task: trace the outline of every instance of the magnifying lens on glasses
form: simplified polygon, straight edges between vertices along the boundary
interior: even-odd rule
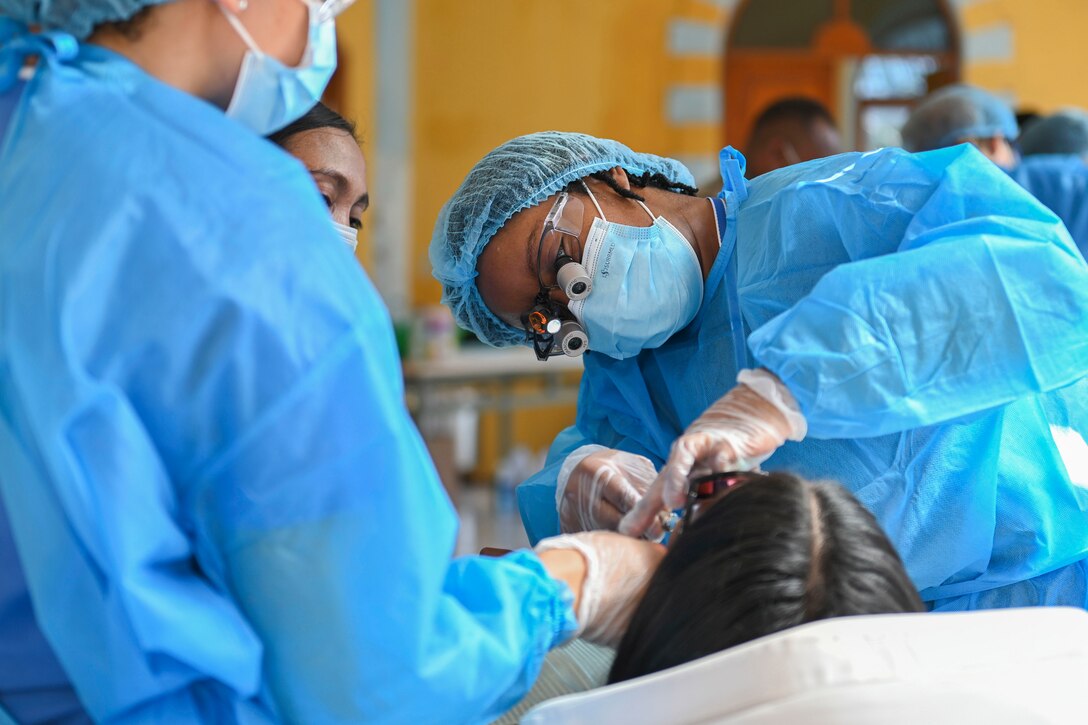
[[[560,255],[556,260],[555,264],[557,284],[567,297],[572,301],[586,298],[592,289],[592,281],[585,267],[561,251]]]

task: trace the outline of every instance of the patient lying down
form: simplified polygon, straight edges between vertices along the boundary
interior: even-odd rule
[[[814,620],[851,615],[923,611],[921,600],[894,549],[874,518],[847,490],[832,482],[807,482],[786,473],[728,473],[693,488],[689,516],[651,582],[618,649],[608,680],[613,683],[658,671],[773,633]]]

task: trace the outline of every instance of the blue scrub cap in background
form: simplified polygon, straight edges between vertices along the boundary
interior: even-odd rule
[[[40,25],[43,30],[60,30],[71,34],[80,39],[86,38],[99,23],[128,20],[144,7],[164,3],[170,0],[0,0],[0,18],[8,17],[29,25]]]
[[[901,132],[904,148],[912,152],[928,151],[953,145],[963,139],[976,138],[1004,137],[1011,142],[1016,139],[1019,129],[1011,108],[997,96],[977,88],[965,85],[952,85],[934,92],[918,104],[903,127]]]
[[[443,284],[443,302],[448,305],[460,326],[472,331],[491,346],[502,347],[525,343],[525,332],[507,324],[494,315],[483,302],[475,281],[477,260],[485,247],[502,226],[518,211],[537,205],[572,182],[599,171],[620,167],[634,175],[659,173],[672,181],[694,186],[695,182],[689,170],[677,161],[649,154],[637,153],[618,142],[575,133],[542,132],[515,138],[494,149],[478,162],[440,212],[432,238],[429,254],[434,276]]]
[[[1020,138],[1020,148],[1022,155],[1053,154],[1088,156],[1088,113],[1079,109],[1068,109],[1031,123],[1024,131]]]

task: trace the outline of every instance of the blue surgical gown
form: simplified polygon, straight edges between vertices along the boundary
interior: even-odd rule
[[[1088,254],[1088,165],[1079,155],[1035,155],[1024,158],[1019,165],[1007,173],[1062,220],[1082,254]]]
[[[404,405],[401,376],[389,317],[374,289],[337,237],[303,166],[209,105],[154,80],[118,55],[84,44],[73,58],[49,48],[37,72],[9,107],[0,153],[0,488],[5,513],[0,524],[0,706],[25,723],[63,716],[121,723],[200,722],[479,722],[508,709],[529,687],[547,650],[572,634],[571,590],[549,577],[531,551],[498,559],[452,558],[457,520]]]
[[[892,149],[811,161],[744,182],[740,155],[723,151],[723,240],[695,320],[660,347],[622,361],[587,352],[576,423],[555,440],[545,469],[518,488],[519,504],[531,539],[558,531],[554,492],[557,469],[568,453],[590,442],[643,454],[660,466],[673,440],[706,408],[734,385],[738,367],[765,366],[777,374],[795,395],[810,425],[807,439],[781,447],[763,466],[842,482],[877,516],[898,548],[915,583],[934,609],[1042,603],[1086,604],[1083,561],[1088,554],[1088,414],[1088,387],[1080,380],[1088,371],[1088,268],[1057,218],[975,150],[964,146],[915,155]]]

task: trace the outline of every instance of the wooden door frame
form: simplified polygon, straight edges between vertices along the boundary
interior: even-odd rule
[[[728,86],[730,62],[738,58],[758,58],[762,55],[781,57],[797,56],[798,60],[815,56],[814,48],[797,49],[748,47],[738,50],[734,43],[739,21],[754,0],[741,0],[730,14],[725,34],[726,45],[722,60],[723,105],[721,135],[724,142],[746,143],[750,129],[736,129],[736,138],[730,138],[729,119],[729,99]],[[887,51],[872,54],[891,56],[913,56],[924,55],[936,57],[948,64],[941,66],[950,70],[954,83],[962,79],[962,66],[963,62],[962,45],[963,33],[958,19],[948,0],[935,0],[939,11],[949,29],[950,46],[949,50],[937,53],[930,51]],[[839,119],[840,124],[848,120],[858,127],[858,118],[850,119]],[[834,116],[837,112],[837,102],[828,107]],[[740,131],[745,131],[745,138],[739,138]],[[860,113],[860,105],[854,115]]]

